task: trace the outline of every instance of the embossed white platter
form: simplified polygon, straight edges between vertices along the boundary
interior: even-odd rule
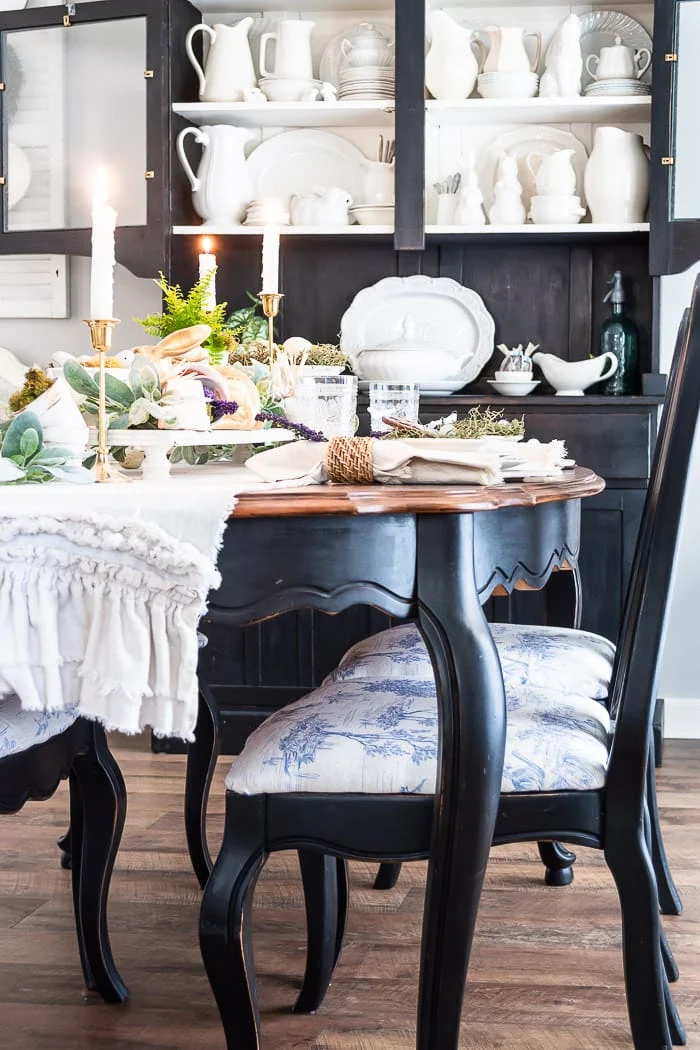
[[[295,130],[275,135],[261,143],[249,156],[246,165],[254,186],[254,199],[273,198],[287,199],[295,194],[311,193],[319,187],[331,188],[338,187],[348,192],[354,201],[362,199],[366,159],[360,150],[344,138],[325,131],[309,130]]]
[[[585,208],[584,185],[584,173],[588,155],[584,144],[571,132],[544,125],[518,127],[500,135],[489,144],[480,166],[480,179],[485,201],[489,204],[493,199],[493,191],[499,157],[505,153],[515,158],[518,164],[518,173],[523,191],[523,203],[529,212],[531,197],[536,194],[535,177],[526,164],[527,157],[534,152],[549,155],[563,149],[574,149],[572,161],[577,179],[576,192]]]
[[[479,294],[451,279],[417,275],[404,278],[387,278],[359,292],[341,320],[341,349],[350,359],[354,370],[361,380],[419,382],[423,392],[457,391],[476,377],[493,354],[495,329],[494,321]]]

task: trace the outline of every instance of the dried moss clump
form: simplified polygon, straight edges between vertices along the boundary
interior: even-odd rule
[[[502,411],[497,411],[487,408],[483,409],[477,406],[469,410],[467,416],[462,419],[451,419],[447,421],[437,421],[443,425],[431,425],[434,437],[441,438],[477,439],[491,436],[508,437],[523,437],[525,432],[524,417],[511,420],[504,420]],[[418,436],[416,430],[396,428],[386,434],[386,439],[404,439]]]
[[[51,387],[52,382],[43,370],[36,368],[31,368],[26,372],[24,386],[9,398],[9,407],[12,412],[19,412],[35,401],[38,397]]]
[[[312,366],[335,367],[341,367],[346,368],[349,363],[347,356],[342,352],[338,346],[331,344],[314,344],[309,348],[306,364]]]
[[[255,362],[267,365],[269,362],[269,350],[267,342],[262,340],[257,340],[252,342],[239,344],[229,349],[229,365],[238,364],[246,367],[251,365]]]

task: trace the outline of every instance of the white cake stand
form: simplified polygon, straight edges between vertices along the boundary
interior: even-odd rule
[[[228,446],[276,444],[295,440],[295,435],[280,427],[263,430],[219,430],[201,431],[110,429],[107,434],[107,445],[133,448],[143,452],[142,479],[150,481],[163,481],[169,478],[171,465],[167,455],[174,447],[195,446]]]

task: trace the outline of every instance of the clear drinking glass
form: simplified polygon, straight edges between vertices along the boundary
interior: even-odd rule
[[[370,401],[369,408],[371,423],[371,432],[376,433],[386,432],[390,429],[383,421],[383,417],[391,417],[417,423],[419,419],[419,405],[420,389],[418,384],[381,383],[375,382],[369,384]]]
[[[357,377],[344,375],[329,377],[316,377],[304,376],[296,384],[297,409],[301,421],[312,430],[323,433],[327,438],[343,436],[351,436],[355,433],[357,421]]]

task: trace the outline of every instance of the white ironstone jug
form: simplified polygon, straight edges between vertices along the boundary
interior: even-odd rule
[[[253,17],[246,17],[234,26],[215,24],[213,28],[205,23],[196,24],[188,33],[186,39],[186,52],[198,76],[200,88],[199,95],[201,101],[216,102],[230,102],[243,101],[245,92],[255,88],[257,82],[248,36],[254,21]],[[194,53],[193,44],[194,38],[199,31],[209,38],[210,45],[204,69]]]
[[[194,209],[205,223],[236,224],[242,221],[252,195],[252,188],[245,164],[245,146],[254,134],[246,129],[225,125],[189,127],[181,132],[177,140],[177,152],[192,188]],[[204,148],[196,176],[185,152],[184,145],[187,135],[192,135],[197,143]]]

